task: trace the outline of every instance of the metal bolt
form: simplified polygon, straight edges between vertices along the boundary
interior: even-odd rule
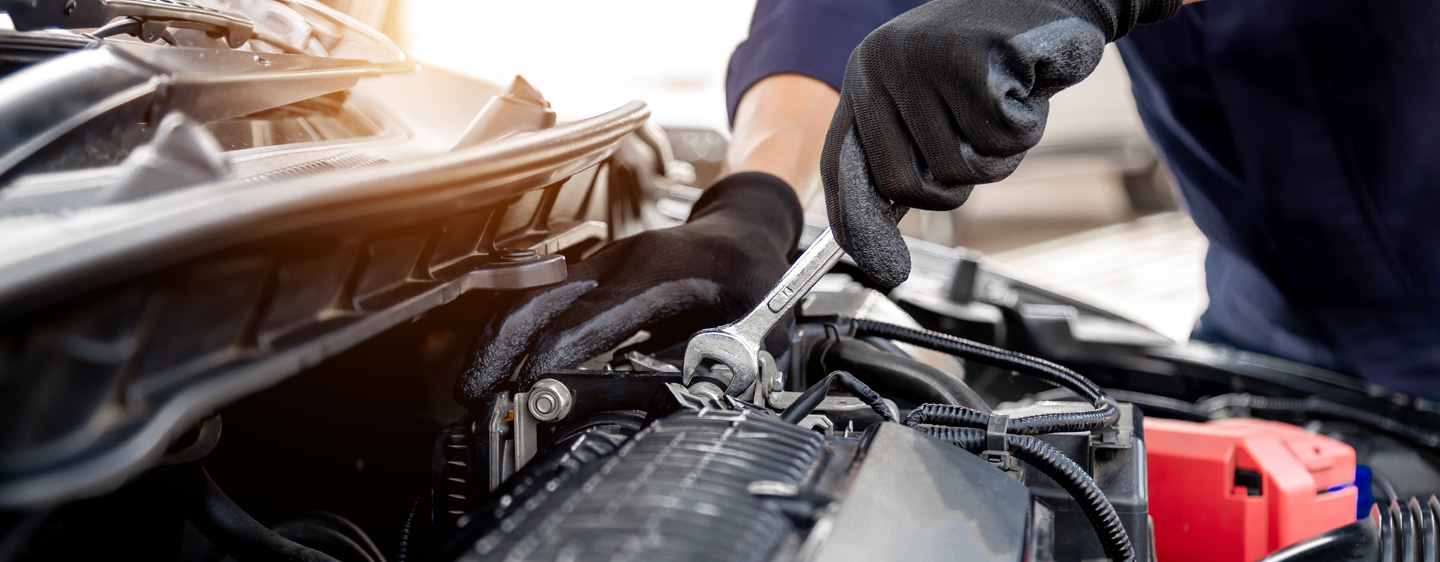
[[[573,398],[568,388],[557,380],[548,378],[537,382],[531,387],[528,400],[528,405],[531,415],[538,421],[554,421],[565,417],[571,410]]]
[[[500,260],[508,262],[516,262],[532,260],[538,258],[538,253],[534,249],[516,248],[507,248],[500,251]]]
[[[535,403],[535,412],[540,415],[549,415],[554,411],[555,405],[553,397],[547,394],[542,395],[537,395]]]
[[[728,366],[720,363],[717,363],[709,367],[709,375],[724,382],[728,385],[734,379],[734,373]]]

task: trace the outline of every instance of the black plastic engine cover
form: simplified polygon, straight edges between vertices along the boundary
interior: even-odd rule
[[[1090,474],[1111,503],[1133,543],[1137,562],[1152,562],[1153,533],[1149,520],[1142,410],[1128,403],[1119,403],[1120,418],[1111,427],[1091,433],[1056,433],[1037,436],[1080,465]],[[1054,547],[1055,559],[1061,561],[1098,560],[1105,558],[1105,553],[1093,526],[1072,496],[1050,478],[1027,465],[1022,478],[1035,497],[1052,509],[1055,523]],[[1043,402],[1020,408],[995,410],[1013,418],[1047,413],[1087,411],[1091,406],[1081,402]]]
[[[441,559],[518,561],[522,560],[763,561],[798,559],[821,560],[1048,560],[1049,510],[1034,501],[1025,486],[974,455],[899,424],[880,424],[860,438],[826,438],[758,411],[684,411],[654,422],[611,455],[497,499],[467,519],[471,521],[442,550]]]
[[[997,560],[1045,560],[1050,558],[1048,509],[1034,502],[1027,487],[971,453],[907,427],[884,422],[867,434],[843,499],[835,513],[832,525],[812,560],[836,561]]]
[[[752,411],[685,411],[655,422],[622,446],[613,456],[590,463],[580,470],[562,474],[524,497],[503,496],[486,510],[494,510],[497,523],[486,529],[462,529],[468,549],[455,553],[459,560],[524,560],[771,561],[781,544],[797,530],[778,502],[748,493],[753,482],[771,482],[773,487],[798,489],[812,476],[826,449],[821,435]]]

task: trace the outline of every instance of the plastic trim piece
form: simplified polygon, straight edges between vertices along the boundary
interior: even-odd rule
[[[159,268],[218,248],[375,215],[418,214],[427,210],[477,208],[555,183],[608,157],[623,136],[638,129],[650,113],[643,102],[635,101],[599,116],[418,161],[390,163],[260,185],[238,180],[191,188],[124,206],[91,209],[63,217],[38,219],[8,226],[9,231],[0,244],[0,320],[91,287],[99,275],[108,280]]]

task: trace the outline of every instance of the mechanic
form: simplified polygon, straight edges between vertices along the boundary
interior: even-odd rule
[[[1348,373],[1399,391],[1440,399],[1440,221],[1429,220],[1440,212],[1440,135],[1440,4],[1432,0],[1213,0],[1180,8],[1178,0],[896,0],[760,0],[748,38],[733,54],[726,86],[735,137],[728,160],[732,169],[767,171],[809,191],[822,172],[830,221],[846,249],[875,280],[892,285],[908,276],[909,263],[895,227],[883,216],[887,200],[919,209],[948,210],[962,205],[972,185],[1002,179],[1040,138],[1050,95],[1090,74],[1106,42],[1119,40],[1143,123],[1177,180],[1191,216],[1210,241],[1205,270],[1210,303],[1192,337]],[[870,175],[848,173],[843,143],[852,130]]]
[[[974,185],[1004,179],[1042,136],[1050,96],[1084,78],[1097,66],[1105,44],[1119,39],[1141,118],[1176,178],[1191,215],[1210,242],[1205,268],[1210,302],[1192,337],[1352,374],[1396,390],[1440,399],[1440,305],[1440,221],[1425,220],[1440,211],[1436,131],[1440,123],[1440,5],[1433,0],[1213,0],[1181,9],[1176,0],[759,0],[748,37],[732,56],[726,87],[734,135],[727,161],[731,174],[705,192],[687,225],[617,241],[574,269],[567,284],[518,297],[531,310],[497,317],[458,393],[474,400],[523,362],[522,378],[583,360],[620,344],[638,329],[650,331],[657,347],[737,317],[758,301],[783,271],[801,224],[799,206],[823,185],[831,224],[844,247],[873,280],[890,287],[906,279],[910,266],[891,205],[949,211],[964,203]],[[766,343],[777,355],[785,343],[779,328]]]

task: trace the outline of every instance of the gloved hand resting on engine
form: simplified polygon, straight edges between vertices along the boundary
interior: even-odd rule
[[[798,241],[802,224],[802,209],[792,189],[782,180],[766,173],[744,172],[728,176],[709,188],[695,205],[687,222],[677,227],[646,232],[614,242],[591,257],[570,267],[567,280],[560,285],[524,292],[484,330],[471,364],[456,385],[457,399],[466,404],[474,403],[525,361],[519,379],[531,383],[547,371],[573,367],[616,346],[641,329],[651,332],[651,343],[668,344],[682,342],[698,330],[731,322],[753,307],[785,272]],[[782,322],[767,341],[766,348],[778,354],[789,333]]]
[[[882,285],[895,286],[909,276],[910,260],[895,223],[906,207],[930,210],[953,210],[965,202],[974,184],[1000,181],[1015,169],[1026,151],[1040,141],[1052,95],[1089,75],[1099,62],[1105,44],[1125,35],[1135,24],[1166,20],[1180,8],[1181,0],[933,0],[895,18],[866,37],[849,57],[838,106],[823,148],[821,171],[830,221],[837,239],[863,269]]]

